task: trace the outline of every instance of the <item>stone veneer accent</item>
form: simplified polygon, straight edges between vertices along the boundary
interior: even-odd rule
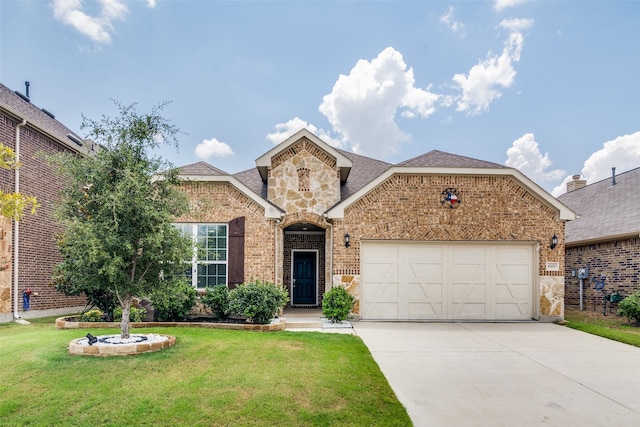
[[[273,158],[268,180],[268,200],[283,209],[287,214],[306,211],[320,215],[340,200],[340,182],[335,159],[304,138]]]
[[[556,212],[509,176],[478,176],[401,174],[392,176],[345,210],[344,219],[334,220],[333,271],[333,284],[346,284],[354,296],[359,296],[360,254],[360,241],[366,239],[433,241],[488,241],[535,242],[539,243],[538,283],[533,286],[540,286],[539,315],[542,320],[562,319],[564,315],[564,273],[562,269],[564,265],[564,223],[558,220]],[[461,205],[455,209],[445,208],[440,201],[440,194],[446,188],[456,188],[461,196]],[[558,262],[562,271],[546,271],[546,262]],[[560,242],[554,250],[550,249],[549,242],[554,234],[560,237]],[[345,249],[342,238],[348,232],[351,237],[351,246]]]
[[[12,276],[11,271],[12,251],[11,247],[12,235],[12,224],[11,220],[4,218],[0,218],[0,313],[8,313],[12,310],[11,305],[12,297],[11,292],[12,288],[11,283]]]

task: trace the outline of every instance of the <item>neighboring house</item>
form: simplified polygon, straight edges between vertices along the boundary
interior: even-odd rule
[[[84,305],[86,300],[80,297],[67,297],[56,291],[50,284],[53,267],[61,260],[54,240],[61,227],[53,217],[54,205],[57,201],[62,187],[53,167],[49,165],[45,156],[62,152],[85,153],[93,147],[54,118],[53,114],[32,104],[27,94],[15,92],[0,83],[0,142],[14,149],[18,142],[22,166],[17,176],[14,171],[0,170],[0,187],[4,192],[13,193],[18,185],[20,193],[36,197],[40,207],[35,215],[27,214],[15,227],[11,220],[0,218],[0,256],[2,267],[0,274],[0,321],[9,321],[17,316],[33,317],[73,311]],[[23,312],[23,291],[31,290],[29,312]]]
[[[564,317],[564,222],[575,219],[575,213],[518,171],[495,163],[434,151],[395,165],[333,148],[308,131],[303,129],[258,158],[254,169],[230,175],[204,162],[180,167],[184,189],[191,201],[191,213],[176,220],[178,226],[198,239],[204,249],[193,255],[192,282],[199,289],[221,283],[232,287],[251,279],[271,280],[289,290],[292,306],[320,307],[324,292],[334,286],[344,286],[358,299],[353,311],[363,319],[413,320],[558,320]],[[559,243],[551,248],[554,235]]]
[[[566,225],[566,245],[565,304],[572,306],[580,306],[580,287],[579,270],[588,267],[588,277],[583,280],[583,308],[594,309],[594,302],[601,310],[604,296],[617,291],[624,295],[628,295],[640,289],[640,199],[637,195],[640,191],[640,167],[617,175],[614,168],[610,178],[589,185],[576,174],[567,187],[568,192],[557,198],[576,212],[578,218]],[[602,290],[594,289],[602,286],[602,276],[604,276],[604,286]]]

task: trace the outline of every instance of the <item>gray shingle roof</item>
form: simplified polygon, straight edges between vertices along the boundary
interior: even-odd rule
[[[188,165],[179,167],[180,173],[182,175],[209,176],[220,176],[229,175],[229,174],[213,166],[208,163],[203,161],[199,161]]]
[[[234,174],[233,176],[257,194],[266,200],[267,198],[267,184],[263,182],[259,172],[257,168],[253,168],[248,170]]]
[[[4,85],[0,83],[0,106],[27,120],[28,124],[36,127],[56,139],[63,145],[77,152],[87,153],[91,148],[92,144],[85,143],[81,146],[69,139],[68,135],[71,134],[80,141],[84,140],[76,133],[65,126],[57,120],[32,103],[20,97],[13,91]]]
[[[565,204],[579,215],[578,219],[566,223],[565,239],[567,244],[580,242],[614,240],[618,237],[640,234],[640,198],[638,194],[640,190],[640,167],[615,176],[617,185],[613,186],[611,177],[559,196],[558,200]]]
[[[444,152],[436,150],[432,150],[432,151],[397,164],[396,166],[403,167],[434,167],[457,168],[507,168],[505,166],[495,163]]]

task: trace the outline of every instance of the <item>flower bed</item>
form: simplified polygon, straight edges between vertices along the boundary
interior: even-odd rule
[[[130,322],[131,328],[175,327],[197,327],[219,329],[248,330],[253,331],[281,331],[286,329],[286,322],[282,319],[274,319],[268,324],[234,323],[202,322],[204,321],[192,322]],[[78,322],[75,317],[60,317],[55,321],[56,329],[75,329],[120,328],[120,322]]]
[[[120,340],[118,335],[104,335],[96,337],[98,341],[90,345],[87,337],[80,338],[72,340],[69,344],[69,353],[73,355],[106,357],[113,356],[128,356],[157,351],[174,346],[177,339],[173,336],[160,334],[132,334],[130,339],[124,340]],[[94,322],[85,322],[88,323],[96,323]]]

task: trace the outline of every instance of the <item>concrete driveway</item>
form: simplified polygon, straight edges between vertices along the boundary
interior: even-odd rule
[[[415,426],[608,426],[625,426],[640,425],[640,349],[553,324],[540,323],[419,323],[372,322],[352,322],[356,334],[362,338],[401,402],[405,405]]]

